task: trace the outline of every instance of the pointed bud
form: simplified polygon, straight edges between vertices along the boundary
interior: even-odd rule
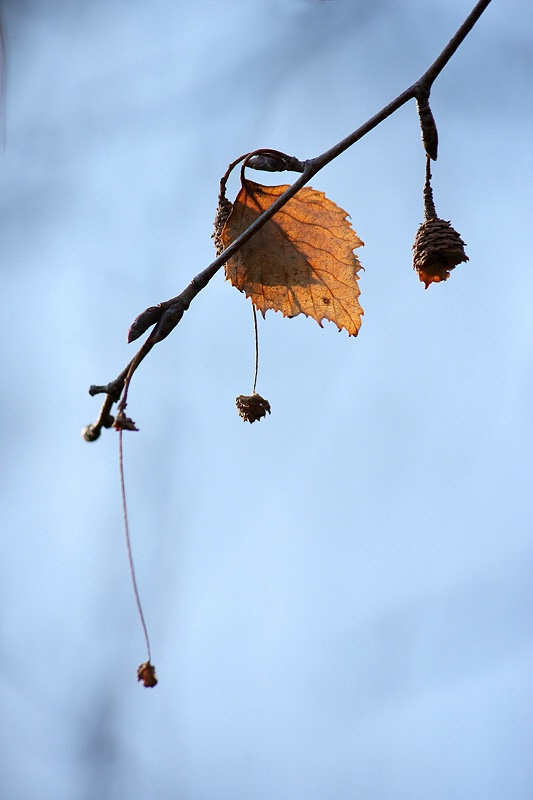
[[[128,344],[139,338],[148,328],[157,323],[161,316],[162,312],[162,307],[160,303],[159,305],[148,308],[138,315],[131,325],[128,334]]]
[[[188,303],[183,302],[178,298],[176,302],[166,307],[159,320],[152,334],[152,339],[153,343],[160,342],[169,335],[180,321],[185,311],[188,307]]]

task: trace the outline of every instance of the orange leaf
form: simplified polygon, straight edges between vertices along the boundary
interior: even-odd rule
[[[359,303],[358,270],[362,267],[352,250],[364,244],[352,228],[346,213],[323,194],[305,186],[226,263],[226,278],[249,297],[263,316],[268,309],[279,311],[285,316],[292,317],[302,313],[315,319],[322,328],[322,319],[328,319],[355,336],[359,331],[363,310]],[[287,186],[265,186],[245,180],[222,232],[223,247],[228,246],[265,210],[286,190]]]

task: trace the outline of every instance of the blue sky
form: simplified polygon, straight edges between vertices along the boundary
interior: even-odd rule
[[[429,65],[470,10],[470,3],[263,0],[216,2],[4,2],[7,58],[6,133],[1,165],[0,246],[4,299],[2,454],[2,745],[6,797],[232,800],[409,800],[530,798],[532,778],[531,597],[533,321],[531,313],[531,9],[526,0],[494,1],[433,87],[432,104],[441,139],[433,182],[437,211],[462,234],[470,260],[445,283],[424,290],[412,269],[411,246],[423,213],[424,157],[414,105],[406,106],[313,179],[312,186],[346,209],[360,238],[362,326],[357,339],[305,318],[287,320],[271,312],[260,323],[259,390],[272,404],[272,416],[250,427],[238,418],[233,399],[252,388],[254,348],[250,303],[218,275],[195,301],[175,332],[155,349],[134,378],[127,410],[141,429],[124,440],[134,555],[160,683],[153,691],[136,684],[135,670],[146,655],[129,579],[122,527],[115,433],[88,446],[78,433],[99,411],[86,388],[112,379],[132,355],[125,333],[139,310],[177,294],[213,258],[212,227],[220,177],[233,158],[258,147],[275,147],[305,160],[324,151],[411,84]]]

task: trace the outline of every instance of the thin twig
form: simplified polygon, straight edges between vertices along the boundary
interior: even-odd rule
[[[294,161],[301,166],[302,172],[295,182],[238,237],[207,267],[195,276],[182,293],[147,310],[140,317],[150,311],[150,326],[155,323],[155,327],[135,357],[116,379],[106,386],[90,388],[92,394],[102,392],[107,394],[98,422],[83,429],[86,440],[93,441],[99,436],[102,426],[108,427],[99,420],[108,420],[111,407],[117,401],[116,390],[127,391],[132,377],[138,366],[155,344],[167,336],[179,322],[192,301],[227,261],[253,236],[304,186],[323,168],[385,120],[410,100],[414,99],[426,101],[429,97],[433,83],[492,0],[480,0],[436,59],[418,80],[358,128],[319,156],[303,162]],[[234,161],[223,178],[224,184],[232,168],[242,161],[250,158],[254,154],[247,154]],[[142,332],[147,329],[143,326]]]

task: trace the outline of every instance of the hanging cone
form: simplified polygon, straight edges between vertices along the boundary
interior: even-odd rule
[[[437,283],[448,279],[451,271],[459,264],[469,260],[464,251],[465,244],[458,232],[451,226],[450,222],[439,218],[436,212],[431,184],[430,158],[428,154],[426,158],[426,177],[423,194],[424,198],[425,219],[418,229],[413,247],[413,265],[426,289],[432,283]]]
[[[430,284],[447,280],[451,271],[459,264],[469,260],[464,251],[465,244],[457,231],[451,226],[450,222],[434,217],[421,224],[417,232],[413,246],[414,256],[414,268],[427,289]]]

